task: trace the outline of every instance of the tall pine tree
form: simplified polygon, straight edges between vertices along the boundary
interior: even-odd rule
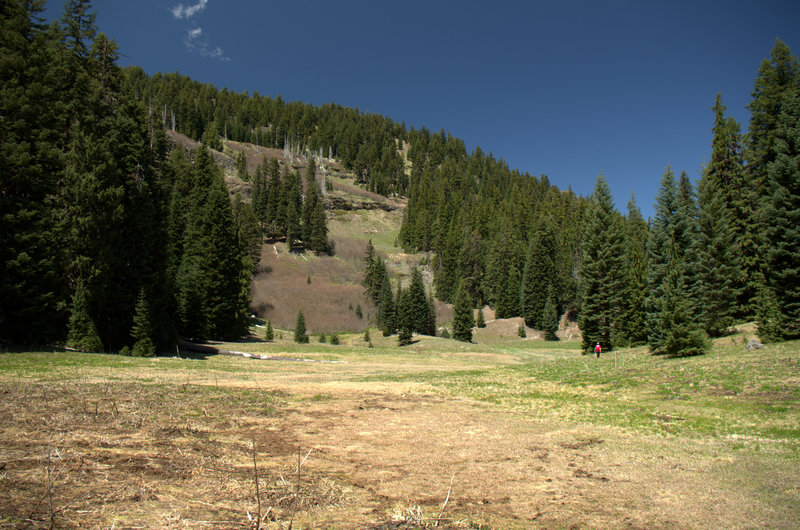
[[[615,211],[610,190],[602,174],[597,178],[587,214],[586,229],[582,244],[583,253],[581,275],[583,303],[580,316],[580,324],[583,337],[582,347],[585,352],[590,352],[597,341],[607,350],[613,349],[614,345],[615,328],[620,325],[621,297],[623,293],[624,270],[623,266],[624,250],[624,239],[621,216]]]

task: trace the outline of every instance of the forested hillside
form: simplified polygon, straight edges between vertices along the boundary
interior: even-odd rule
[[[564,313],[580,322],[586,350],[599,341],[604,347],[648,343],[654,352],[675,355],[703,353],[709,336],[723,335],[732,323],[758,318],[762,339],[800,337],[800,264],[797,229],[800,224],[800,72],[796,56],[779,40],[758,71],[750,109],[752,116],[747,133],[729,116],[719,95],[708,117],[714,136],[709,160],[696,187],[687,174],[664,170],[654,218],[645,222],[632,196],[624,214],[617,210],[604,176],[599,176],[592,196],[584,199],[550,184],[548,178],[521,172],[478,148],[468,153],[463,141],[447,133],[410,129],[385,117],[329,104],[320,107],[256,94],[236,93],[174,74],[148,74],[138,67],[119,68],[116,42],[97,32],[89,1],[69,0],[60,22],[45,26],[40,20],[41,3],[21,0],[3,3],[0,108],[2,194],[0,342],[11,344],[63,342],[78,349],[149,353],[170,347],[179,336],[196,339],[240,337],[247,332],[251,280],[264,238],[284,240],[291,251],[329,253],[323,188],[316,179],[315,160],[337,159],[367,191],[408,199],[397,244],[409,251],[432,252],[433,292],[416,294],[420,304],[432,305],[432,297],[461,306],[491,304],[498,318],[522,316],[531,328],[546,330]],[[240,173],[252,182],[252,197],[230,196],[209,149],[220,150],[225,139],[285,150],[308,161],[305,176],[289,164],[265,160],[252,175]],[[400,289],[365,282],[380,316],[401,305]],[[167,129],[203,142],[198,150],[168,149]],[[415,331],[435,333],[424,321]]]

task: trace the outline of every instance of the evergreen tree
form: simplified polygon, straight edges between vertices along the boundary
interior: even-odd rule
[[[632,196],[628,204],[628,212],[625,224],[624,292],[621,298],[622,308],[620,318],[619,335],[618,342],[624,342],[633,345],[645,344],[647,340],[646,314],[644,310],[647,291],[647,264],[646,245],[648,234],[648,225],[642,218],[641,213]]]
[[[580,316],[580,325],[583,337],[582,349],[589,353],[595,343],[599,342],[610,351],[614,346],[615,329],[619,326],[620,320],[621,298],[623,291],[624,271],[623,264],[624,237],[622,231],[620,216],[614,209],[610,191],[604,177],[600,175],[597,179],[587,214],[586,229],[582,244],[583,251],[581,276],[583,305]]]
[[[306,333],[306,329],[305,320],[302,310],[298,311],[294,333],[294,342],[301,344],[306,344],[309,342],[309,338]]]
[[[272,325],[271,320],[267,320],[265,333],[264,340],[268,342],[272,342],[274,339],[274,330]]]
[[[536,329],[543,329],[542,315],[550,291],[557,292],[558,273],[555,261],[556,253],[555,237],[551,229],[543,228],[535,232],[531,239],[521,282],[521,315],[525,320],[527,326]]]
[[[555,295],[553,289],[550,289],[550,292],[543,310],[541,321],[541,327],[545,334],[544,337],[546,341],[555,341],[559,340],[556,334],[559,326],[555,300]]]
[[[673,242],[667,250],[670,255],[669,268],[663,290],[664,300],[660,313],[661,327],[664,333],[660,348],[654,352],[674,357],[680,357],[697,355],[705,353],[709,346],[706,335],[696,322],[693,314],[692,303],[689,296],[689,291],[684,284],[683,263],[677,256],[677,245]]]
[[[766,228],[765,239],[767,267],[767,286],[774,294],[779,312],[784,323],[783,338],[788,339],[800,338],[800,244],[800,150],[800,89],[789,92],[786,96],[775,128],[774,143],[775,159],[768,164],[768,188],[763,208],[763,218],[771,221]]]
[[[397,313],[398,343],[401,347],[410,344],[412,340],[412,335],[414,327],[414,316],[411,301],[408,290],[402,288],[402,285],[398,284],[397,298]]]
[[[0,15],[0,56],[2,60],[0,90],[0,210],[2,225],[0,232],[0,343],[36,344],[63,339],[67,325],[69,293],[65,279],[56,211],[52,199],[56,196],[58,175],[63,171],[63,154],[59,147],[64,139],[65,95],[60,91],[63,61],[52,45],[57,36],[52,30],[40,26],[37,21],[43,9],[43,2],[14,2],[4,2]]]
[[[698,310],[700,322],[709,335],[716,337],[723,335],[733,323],[738,309],[738,297],[740,289],[741,269],[737,260],[737,251],[730,220],[729,210],[725,206],[722,192],[713,177],[706,172],[701,179],[699,186],[699,203],[700,209],[699,230],[691,251],[696,258],[698,270]]]
[[[150,357],[155,355],[156,349],[152,339],[151,312],[150,305],[148,301],[143,288],[142,288],[135,308],[133,320],[133,326],[131,332],[131,336],[134,342],[131,355],[139,357]]]
[[[710,160],[703,173],[701,184],[707,188],[698,190],[701,213],[702,218],[704,203],[708,207],[708,187],[716,188],[721,196],[722,206],[727,213],[728,223],[734,247],[731,251],[736,277],[733,285],[737,293],[737,308],[734,316],[740,319],[747,319],[755,314],[754,300],[759,286],[755,279],[758,267],[757,250],[757,209],[752,206],[758,202],[751,182],[748,181],[742,151],[741,126],[734,118],[725,116],[726,107],[722,102],[722,95],[718,94],[713,107],[714,117],[712,148]]]
[[[484,318],[483,309],[483,305],[482,303],[479,307],[477,315],[476,323],[476,327],[480,328],[484,328],[486,327],[486,323]]]
[[[397,328],[396,323],[396,310],[394,297],[388,275],[384,275],[380,297],[380,303],[378,307],[378,325],[382,328],[384,336],[389,336],[395,333]]]
[[[655,215],[651,221],[651,225],[647,241],[647,296],[645,303],[647,334],[647,340],[651,351],[660,351],[665,333],[661,320],[665,284],[671,265],[669,252],[664,251],[674,244],[676,220],[678,205],[674,174],[668,166],[662,177],[659,191],[656,198]]]
[[[512,264],[508,267],[504,283],[496,306],[496,318],[511,318],[519,315],[520,311],[520,275],[516,266]]]
[[[435,335],[435,329],[431,334],[430,323],[430,309],[421,272],[416,266],[411,270],[411,279],[407,295],[411,321],[409,322],[411,331],[421,334]]]
[[[456,292],[454,307],[453,326],[453,339],[465,342],[472,342],[472,328],[474,327],[473,310],[472,303],[468,294],[462,282]]]
[[[71,309],[71,314],[69,322],[69,333],[67,343],[70,346],[81,351],[92,352],[100,352],[104,350],[102,342],[99,336],[92,318],[89,312],[88,301],[88,291],[81,280],[74,291]]]

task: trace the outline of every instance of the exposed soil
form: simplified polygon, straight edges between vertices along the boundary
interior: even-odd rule
[[[318,364],[313,378],[295,370],[266,381],[222,378],[212,384],[196,384],[183,373],[138,374],[147,383],[83,376],[59,382],[4,381],[0,386],[0,491],[0,528],[87,527],[233,528],[254,527],[259,511],[254,477],[257,473],[262,528],[311,527],[364,528],[471,527],[729,527],[758,522],[757,506],[732,490],[721,493],[707,477],[727,459],[685,458],[702,448],[689,444],[677,453],[663,437],[632,436],[618,429],[546,424],[529,415],[501,411],[463,398],[446,398],[417,383],[347,383],[338,378],[339,366]]]

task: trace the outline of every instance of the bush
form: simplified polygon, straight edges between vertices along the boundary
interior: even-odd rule
[[[339,337],[336,333],[332,333],[330,336],[329,343],[332,345],[339,345],[340,343]]]
[[[518,332],[517,333],[520,338],[525,338],[527,337],[526,330],[524,324],[520,324],[518,328]]]

